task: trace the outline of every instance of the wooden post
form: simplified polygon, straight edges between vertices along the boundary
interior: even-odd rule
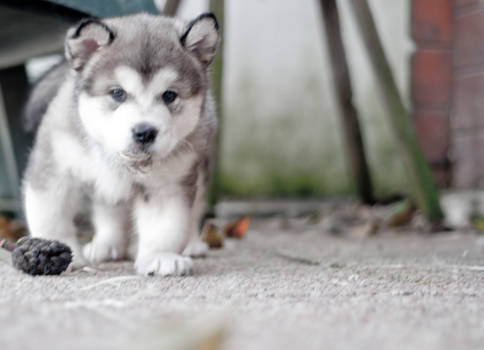
[[[334,87],[336,87],[336,97],[341,115],[341,120],[345,144],[346,156],[357,194],[362,202],[366,204],[374,204],[373,188],[368,166],[365,155],[364,145],[358,118],[358,114],[352,100],[353,96],[349,71],[341,34],[338,8],[335,0],[320,0],[320,5],[325,28],[326,40],[328,46],[331,63]]]
[[[440,223],[444,216],[440,206],[438,191],[429,167],[425,160],[418,144],[409,114],[403,103],[386,56],[367,0],[350,0],[351,5],[368,54],[388,109],[388,115],[404,161],[412,185],[415,198],[419,208],[423,214],[431,223]]]
[[[209,5],[210,9],[215,15],[218,21],[219,27],[219,32],[222,37],[219,45],[218,52],[212,64],[212,89],[218,110],[218,131],[212,159],[211,180],[209,190],[209,211],[213,216],[216,203],[219,195],[220,179],[221,168],[220,163],[220,157],[221,137],[223,130],[223,95],[222,90],[223,86],[224,50],[223,38],[224,32],[224,0],[210,0]]]
[[[179,0],[166,0],[165,4],[161,12],[163,15],[172,17],[176,15],[178,9],[181,1]]]

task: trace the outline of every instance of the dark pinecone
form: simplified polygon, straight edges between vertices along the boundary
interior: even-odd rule
[[[57,275],[66,270],[72,259],[72,253],[70,248],[66,245],[57,241],[54,241],[29,237],[22,237],[16,244],[16,246],[12,253],[12,262],[14,267],[26,273],[33,275]]]

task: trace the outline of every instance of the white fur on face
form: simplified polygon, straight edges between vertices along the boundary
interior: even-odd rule
[[[170,68],[162,68],[148,83],[144,84],[141,75],[135,70],[126,66],[121,66],[115,69],[115,76],[119,86],[129,94],[126,101],[121,103],[113,110],[113,103],[109,94],[102,96],[91,96],[84,92],[79,95],[79,111],[81,119],[87,133],[107,150],[113,153],[132,154],[136,145],[132,136],[132,130],[135,125],[142,123],[148,123],[158,130],[158,134],[155,141],[150,150],[154,156],[165,157],[195,129],[200,117],[202,101],[202,96],[200,95],[184,99],[179,96],[173,103],[173,109],[180,111],[172,114],[169,109],[158,97],[167,90],[176,90],[172,85],[177,78],[177,72]]]

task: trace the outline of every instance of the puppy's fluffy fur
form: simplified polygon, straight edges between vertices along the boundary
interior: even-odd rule
[[[68,31],[65,44],[66,61],[51,70],[34,89],[26,109],[29,126],[39,124],[35,144],[30,157],[24,181],[24,201],[27,220],[32,236],[59,240],[71,245],[77,264],[126,258],[130,232],[136,232],[138,239],[135,267],[139,274],[180,275],[191,272],[192,261],[188,255],[202,255],[208,247],[197,236],[202,213],[212,144],[216,131],[216,112],[209,88],[208,68],[215,54],[218,41],[218,27],[214,15],[205,14],[188,23],[161,16],[140,14],[101,20],[87,19]],[[92,204],[92,220],[96,231],[93,241],[82,249],[77,242],[74,219],[86,195]]]

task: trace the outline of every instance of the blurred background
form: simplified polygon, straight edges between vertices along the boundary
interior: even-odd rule
[[[219,100],[222,123],[214,198],[317,198],[340,195],[358,197],[354,176],[345,157],[345,143],[341,111],[332,73],[335,69],[331,62],[321,5],[324,1],[288,1],[268,0],[222,1],[187,0],[166,2],[162,0],[77,1],[73,0],[25,1],[1,0],[0,5],[0,82],[2,91],[0,173],[0,209],[15,210],[19,208],[19,184],[32,136],[23,131],[20,112],[29,85],[62,57],[62,45],[65,31],[70,25],[86,15],[111,16],[144,11],[155,13],[165,10],[187,20],[215,7],[223,8],[223,50],[218,57],[224,62]],[[423,154],[439,187],[446,189],[475,189],[479,187],[484,169],[480,146],[484,141],[480,133],[481,95],[484,91],[482,32],[484,28],[481,19],[484,15],[480,1],[434,0],[370,0],[369,3],[383,48],[402,102],[407,111]],[[388,109],[351,8],[351,0],[338,0],[341,38],[343,42],[353,96],[351,100],[357,112],[371,185],[372,197],[383,199],[410,193],[408,169],[392,128]]]

